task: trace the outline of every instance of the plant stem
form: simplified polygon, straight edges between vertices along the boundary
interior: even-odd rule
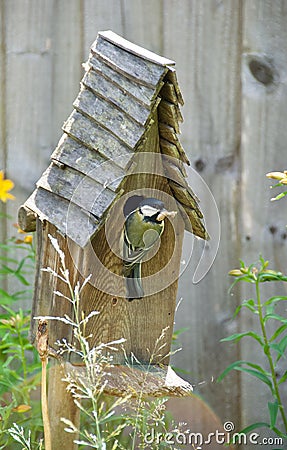
[[[25,354],[24,346],[22,337],[21,333],[21,329],[20,328],[19,330],[17,326],[17,336],[19,341],[19,344],[21,348],[21,356],[23,371],[23,380],[26,381],[27,375],[27,368]]]
[[[268,360],[271,372],[272,379],[274,392],[273,396],[277,399],[279,408],[284,425],[287,434],[287,420],[281,398],[277,381],[275,369],[270,349],[270,347],[266,331],[263,314],[262,307],[260,291],[260,281],[256,278],[256,293],[258,310],[260,323],[263,337],[264,341],[264,350]]]

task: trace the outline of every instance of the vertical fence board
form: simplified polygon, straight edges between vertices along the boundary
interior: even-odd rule
[[[97,35],[98,31],[111,30],[118,34],[123,35],[122,0],[84,0],[83,7],[84,38],[83,40],[84,48],[84,56],[85,60],[88,58],[89,50]]]
[[[7,60],[6,71],[7,99],[6,109],[7,137],[7,168],[9,175],[15,182],[15,191],[16,200],[9,203],[9,213],[16,223],[18,206],[26,199],[34,188],[35,183],[44,169],[47,167],[50,156],[61,134],[61,126],[72,109],[72,103],[78,92],[81,75],[81,61],[82,41],[74,36],[81,36],[82,30],[80,0],[57,2],[49,0],[26,0],[22,2],[14,0],[6,2],[6,14],[7,18],[6,31]],[[10,229],[9,234],[16,233]],[[9,224],[11,229],[11,220]]]
[[[6,74],[6,51],[5,28],[5,4],[3,1],[0,5],[0,96],[1,100],[0,105],[0,170],[6,170],[6,120],[6,86],[5,82]],[[2,221],[0,229],[0,237],[2,243],[5,240],[6,236],[6,222],[0,218]],[[5,214],[6,210],[5,206],[1,201],[0,206],[0,214]]]
[[[5,128],[5,117],[6,103],[5,80],[6,70],[5,66],[6,54],[5,27],[5,3],[1,1],[0,6],[0,96],[1,100],[0,105],[0,169],[4,169],[6,164],[6,157]]]
[[[219,343],[220,339],[236,331],[237,324],[231,320],[236,304],[236,298],[228,295],[229,282],[227,272],[234,264],[237,258],[238,184],[238,149],[240,142],[240,82],[239,75],[241,43],[240,20],[240,2],[223,2],[195,1],[183,2],[179,8],[177,2],[169,1],[165,3],[164,40],[164,53],[177,62],[179,82],[186,103],[183,109],[184,123],[182,129],[182,143],[193,165],[207,182],[214,196],[218,206],[221,220],[222,234],[218,256],[208,275],[197,285],[192,285],[192,275],[202,247],[197,241],[192,255],[190,268],[186,271],[179,283],[179,294],[184,300],[179,309],[176,321],[177,328],[184,326],[190,329],[182,336],[183,350],[177,356],[175,365],[190,371],[190,380],[198,387],[202,384],[201,393],[223,420],[232,420],[240,427],[239,399],[240,393],[237,374],[233,374],[230,378],[220,384],[212,383],[226,366],[238,358],[238,349],[236,345],[231,348]],[[208,230],[212,236],[212,224],[207,224]]]
[[[7,237],[18,233],[10,226],[17,221],[17,208],[24,201],[34,188],[34,184],[42,170],[46,167],[51,150],[51,99],[52,63],[51,40],[54,1],[45,0],[24,0],[20,2],[16,0],[5,1],[6,26],[5,30],[6,50],[6,115],[7,173],[15,183],[14,195],[16,199],[7,203],[7,210],[12,219],[7,219]],[[22,285],[15,283],[15,278],[8,279],[10,293],[23,289]]]
[[[248,264],[257,260],[260,253],[270,261],[270,265],[286,274],[286,200],[271,203],[270,198],[275,195],[275,190],[270,192],[269,187],[272,183],[264,177],[267,172],[286,169],[287,113],[286,107],[287,99],[287,1],[264,2],[248,0],[244,2],[243,25],[243,40],[242,77],[243,85],[242,108],[242,221],[242,255]],[[258,420],[258,411],[260,411],[260,420],[268,419],[267,399],[271,400],[268,390],[260,387],[260,382],[247,376],[242,376],[242,408],[244,425]],[[262,358],[258,346],[247,340],[242,340],[242,359],[261,363]],[[274,283],[264,286],[264,296],[269,295],[284,294],[283,288]],[[256,328],[257,318],[252,320],[246,313],[242,321],[242,330]],[[251,295],[251,291],[245,288],[242,293],[246,299]],[[282,374],[286,369],[284,361],[277,371]],[[286,316],[286,308],[281,312]],[[285,386],[285,397],[287,391]]]
[[[60,2],[56,1],[53,16],[53,24],[52,47],[53,54],[52,69],[52,146],[52,151],[62,134],[61,127],[73,109],[72,104],[78,94],[80,80],[84,74],[81,65],[84,61],[83,50],[83,17],[82,4],[81,0],[61,0]]]
[[[51,144],[51,63],[52,59],[51,50],[51,23],[53,19],[53,2],[49,1],[25,0],[21,2],[13,0],[6,2],[7,25],[6,30],[7,60],[7,73],[6,77],[7,91],[7,143],[8,159],[7,163],[9,174],[16,182],[15,194],[18,202],[10,203],[11,212],[15,213],[15,206],[24,200],[34,187],[34,183],[39,175],[39,170],[47,165]]]
[[[147,1],[136,0],[132,1],[128,0],[122,0],[123,6],[123,13],[124,33],[126,38],[150,50],[159,54],[162,54],[163,48],[163,12],[164,4],[163,0],[145,0]],[[167,57],[169,55],[162,55]]]

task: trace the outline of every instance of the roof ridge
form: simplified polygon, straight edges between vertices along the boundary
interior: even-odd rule
[[[110,42],[128,52],[134,55],[142,58],[158,65],[162,66],[175,65],[175,61],[172,60],[159,55],[155,53],[129,41],[110,30],[101,31],[97,34],[106,40]]]

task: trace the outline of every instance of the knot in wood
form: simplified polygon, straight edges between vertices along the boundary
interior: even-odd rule
[[[194,162],[194,165],[196,169],[198,172],[202,172],[205,168],[206,167],[206,163],[200,158],[198,159]]]
[[[269,85],[274,82],[275,76],[273,65],[269,62],[265,60],[262,60],[258,58],[252,58],[249,62],[249,67],[250,71],[255,79],[259,82],[265,85]]]

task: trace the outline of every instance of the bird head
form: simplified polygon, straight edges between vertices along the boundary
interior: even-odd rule
[[[163,202],[155,198],[145,198],[139,205],[139,212],[147,219],[154,220],[158,222],[162,222],[166,217],[169,217],[174,218],[176,214],[176,211],[170,211],[166,210]]]

